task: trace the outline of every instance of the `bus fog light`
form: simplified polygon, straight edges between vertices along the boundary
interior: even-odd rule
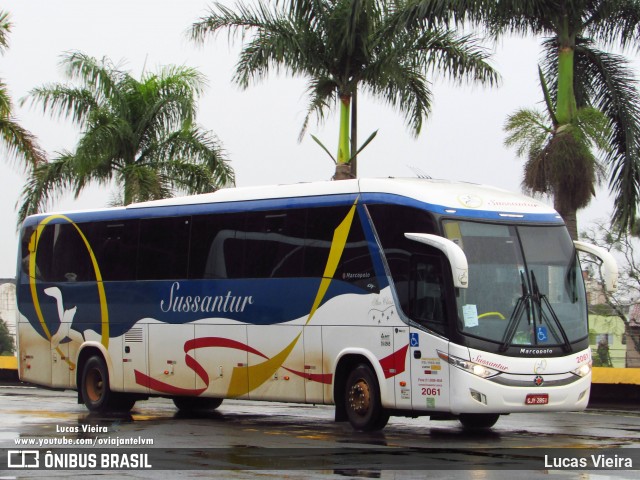
[[[477,390],[470,389],[470,393],[473,399],[482,404],[487,405],[487,400],[485,395],[480,392],[476,391]]]
[[[580,393],[580,394],[578,398],[578,402],[582,401],[588,393],[589,391],[589,389],[587,389]]]
[[[592,362],[588,362],[590,363],[585,364],[578,368],[572,371],[572,373],[580,377],[584,377],[591,373],[592,367]]]

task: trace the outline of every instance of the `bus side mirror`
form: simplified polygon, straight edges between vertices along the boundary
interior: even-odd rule
[[[579,241],[574,241],[574,243],[576,250],[593,255],[600,259],[602,263],[604,286],[607,292],[615,292],[617,288],[618,274],[618,268],[617,263],[612,254],[603,248],[595,245]]]
[[[461,248],[457,244],[450,240],[436,235],[420,233],[405,233],[405,237],[411,240],[419,242],[436,248],[443,252],[451,265],[454,287],[459,288],[468,288],[468,262],[466,256]]]

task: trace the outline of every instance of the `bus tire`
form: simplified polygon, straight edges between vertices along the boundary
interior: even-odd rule
[[[222,404],[223,400],[222,398],[201,397],[173,397],[172,399],[178,410],[182,412],[201,411],[208,411],[217,409]]]
[[[112,412],[128,412],[132,408],[136,401],[134,397],[124,394],[110,391],[108,371],[106,364],[101,356],[95,355],[88,359],[84,366],[82,375],[81,388],[82,397],[86,406],[90,411],[103,413]]]
[[[488,429],[494,426],[498,420],[500,416],[499,414],[459,414],[459,420],[463,427],[468,430],[479,430]]]
[[[382,407],[379,387],[376,376],[368,365],[361,364],[352,370],[347,379],[345,391],[345,407],[348,419],[354,429],[358,431],[373,431],[382,429],[387,423],[389,419],[389,413]]]

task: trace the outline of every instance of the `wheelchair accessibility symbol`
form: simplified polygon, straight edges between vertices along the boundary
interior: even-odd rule
[[[410,333],[410,346],[413,347],[419,347],[419,338],[418,333]]]
[[[548,340],[547,329],[546,327],[541,326],[536,328],[536,332],[537,340],[540,342],[545,342]]]

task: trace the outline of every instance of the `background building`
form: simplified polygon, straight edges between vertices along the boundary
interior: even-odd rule
[[[0,279],[0,317],[6,324],[10,333],[14,340],[14,345],[16,344],[15,340],[16,336],[16,290],[15,281],[12,279]]]

